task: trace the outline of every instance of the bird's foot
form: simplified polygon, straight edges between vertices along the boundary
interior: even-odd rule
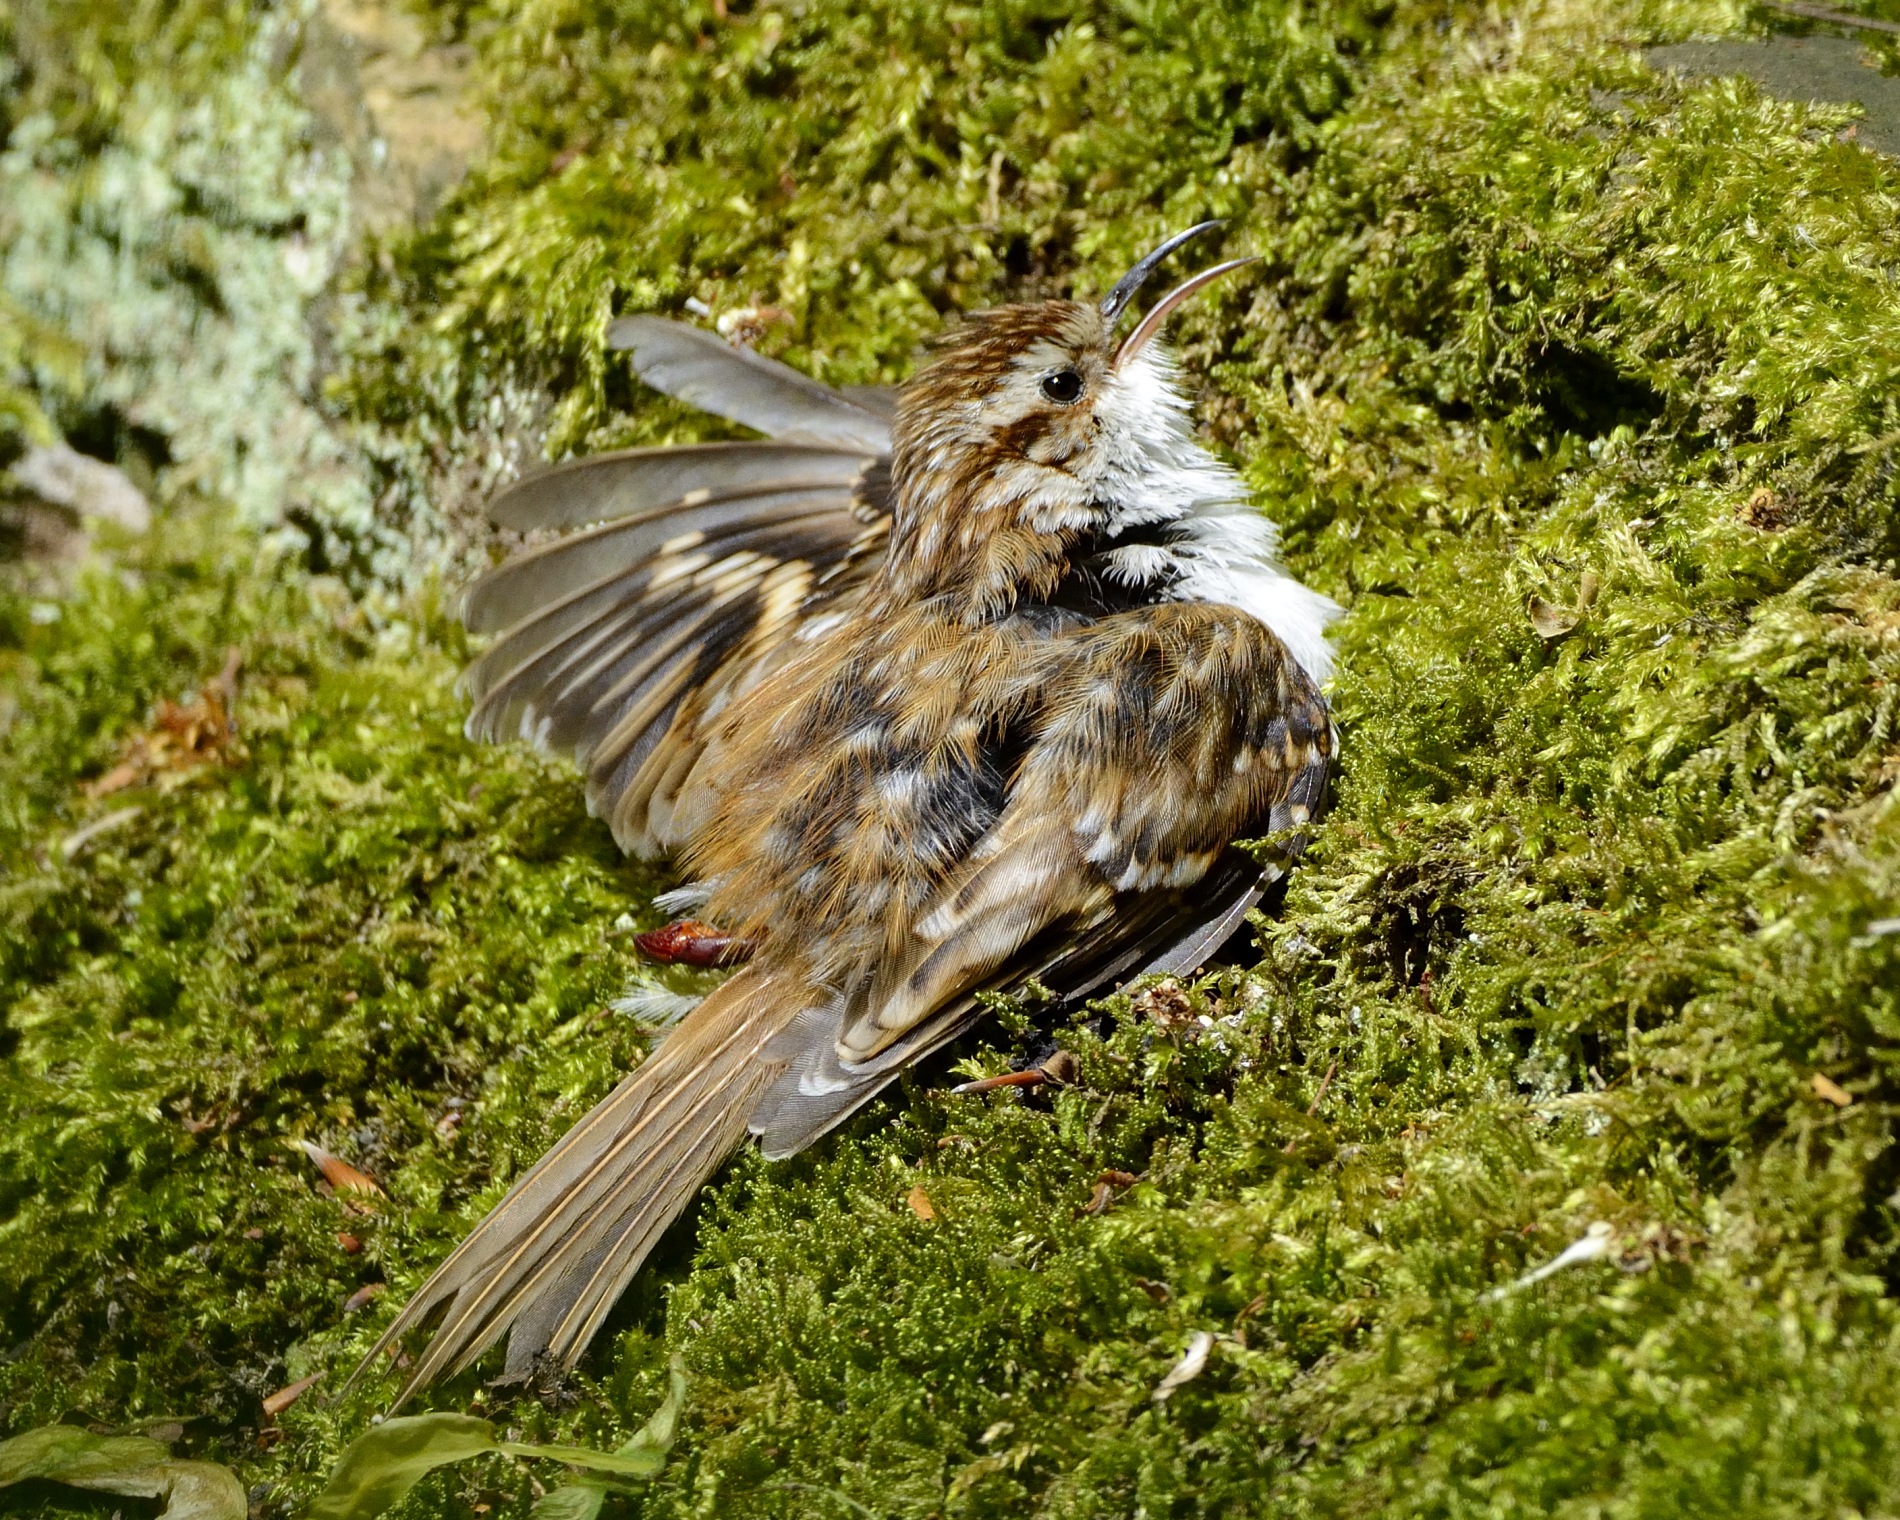
[[[647,957],[664,964],[675,964],[704,968],[736,965],[748,959],[756,948],[756,942],[731,935],[713,925],[695,919],[680,919],[657,929],[634,935],[634,943]]]

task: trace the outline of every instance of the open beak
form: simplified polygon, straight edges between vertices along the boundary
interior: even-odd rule
[[[1196,274],[1168,293],[1152,308],[1122,344],[1113,360],[1113,367],[1119,369],[1136,356],[1157,334],[1167,319],[1182,303],[1219,278],[1233,271],[1258,261],[1258,256],[1250,256],[1228,261]]]
[[[1100,313],[1111,328],[1135,295],[1164,260],[1175,250],[1196,237],[1226,224],[1221,220],[1208,220],[1175,234],[1143,257],[1121,277],[1100,303]]]

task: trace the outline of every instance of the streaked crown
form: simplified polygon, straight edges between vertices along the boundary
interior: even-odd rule
[[[976,312],[936,343],[933,359],[902,391],[893,427],[894,520],[884,579],[886,593],[908,602],[928,596],[966,596],[971,618],[992,618],[1024,600],[1046,599],[1068,571],[1072,550],[1127,516],[1142,488],[1146,446],[1159,413],[1170,423],[1185,412],[1171,362],[1151,343],[1169,314],[1189,296],[1249,259],[1230,261],[1196,275],[1163,298],[1118,346],[1114,324],[1143,281],[1173,248],[1219,223],[1205,223],[1169,240],[1138,263],[1098,305],[1058,299]]]

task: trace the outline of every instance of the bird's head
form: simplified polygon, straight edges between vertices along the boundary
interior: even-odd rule
[[[1160,461],[1191,445],[1172,360],[1152,341],[1180,303],[1248,259],[1232,260],[1199,273],[1170,292],[1123,339],[1116,336],[1118,320],[1144,281],[1174,248],[1219,223],[1205,223],[1172,238],[1138,262],[1098,305],[1061,299],[977,311],[936,343],[932,361],[903,389],[893,427],[894,519],[885,576],[891,590],[907,600],[946,594],[967,596],[974,616],[993,616],[1020,601],[1049,597],[1066,572],[1074,547],[1140,523],[1145,482]]]

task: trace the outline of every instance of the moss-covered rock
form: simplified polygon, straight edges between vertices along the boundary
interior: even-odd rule
[[[949,1097],[940,1063],[805,1157],[735,1162],[629,1295],[565,1397],[505,1406],[529,1435],[609,1445],[648,1418],[680,1353],[692,1387],[670,1468],[614,1503],[641,1515],[1880,1515],[1900,1510],[1894,1108],[1900,1045],[1900,584],[1893,453],[1900,445],[1899,165],[1843,137],[1853,112],[1655,72],[1640,46],[1749,27],[1721,5],[1218,7],[988,1],[927,12],[890,0],[686,9],[628,0],[433,8],[439,38],[474,49],[490,152],[435,222],[369,242],[330,304],[329,425],[381,525],[325,528],[329,568],[233,531],[217,489],[175,478],[167,522],[90,570],[62,602],[0,594],[0,1275],[0,1425],[180,1423],[189,1452],[236,1465],[262,1514],[295,1508],[388,1389],[339,1385],[380,1321],[543,1145],[641,1055],[648,1031],[614,1009],[658,878],[619,859],[562,765],[464,743],[451,680],[465,653],[430,580],[487,550],[468,505],[524,452],[703,436],[715,425],[641,393],[602,345],[611,313],[702,303],[829,380],[893,379],[946,312],[1023,292],[1096,288],[1157,232],[1211,213],[1263,266],[1178,323],[1212,435],[1236,454],[1302,574],[1348,605],[1333,696],[1345,743],[1332,814],[1260,933],[1260,964],[1135,997],[1053,1031],[1030,999],[954,1058],[993,1071],[1038,1021],[1078,1056],[1078,1082],[1052,1096]],[[210,684],[236,646],[241,748],[114,775],[131,740]],[[405,1513],[525,1512],[543,1475],[496,1456],[427,1480]],[[293,1141],[312,1140],[375,1176],[387,1201],[328,1195]],[[0,327],[14,387],[56,425],[79,413]],[[179,11],[177,26],[245,56],[270,18]],[[501,1409],[473,1374],[428,1396],[442,1408]],[[317,1371],[325,1379],[272,1423],[262,1396]],[[397,526],[426,548],[405,566],[375,550]],[[86,339],[29,304],[47,343]],[[1154,1396],[1193,1345],[1199,1372]]]

